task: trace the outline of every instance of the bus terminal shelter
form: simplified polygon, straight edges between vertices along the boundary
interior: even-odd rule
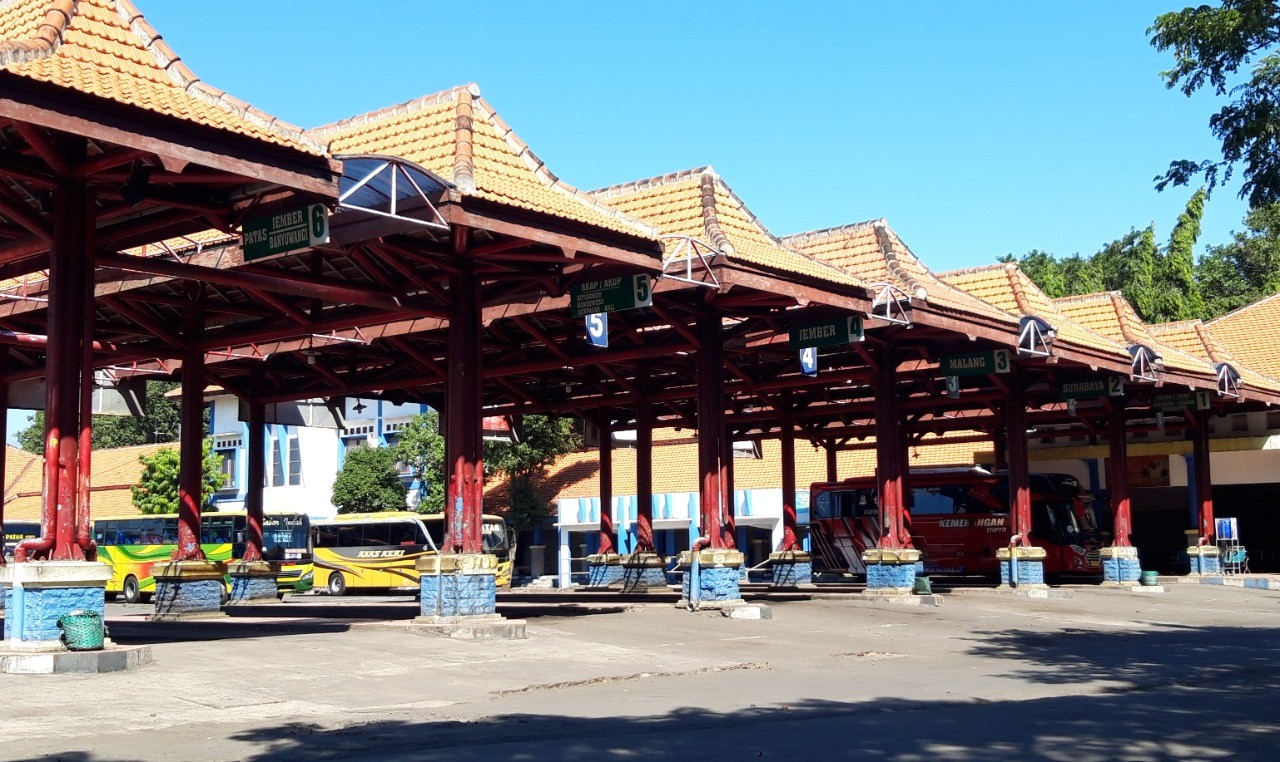
[[[734,541],[732,442],[777,438],[783,449],[784,539],[774,551],[775,580],[804,585],[812,573],[796,521],[794,451],[797,436],[834,452],[874,441],[883,523],[877,546],[866,553],[870,592],[909,591],[918,568],[904,498],[908,447],[965,436],[992,442],[1009,471],[1014,532],[1001,559],[1009,584],[1043,585],[1042,550],[1031,545],[1027,430],[1043,427],[1107,438],[1113,463],[1124,463],[1127,433],[1147,425],[1185,431],[1196,443],[1201,570],[1214,565],[1206,420],[1213,411],[1259,409],[1280,400],[1280,384],[1226,362],[1211,363],[1165,346],[1120,304],[1112,304],[1116,331],[1051,301],[1023,277],[981,298],[931,273],[883,220],[781,238],[771,233],[714,171],[705,167],[583,194],[555,177],[470,84],[307,131],[262,113],[197,79],[127,0],[29,1],[7,5],[0,28],[0,272],[10,285],[0,295],[0,395],[7,407],[44,408],[46,424],[42,537],[22,544],[0,578],[6,596],[5,649],[58,649],[57,618],[73,609],[103,610],[104,565],[97,563],[90,530],[94,404],[137,405],[140,379],[171,378],[182,383],[179,547],[171,561],[157,567],[156,618],[217,616],[226,572],[235,604],[274,595],[274,571],[261,554],[263,430],[286,407],[357,395],[426,402],[442,412],[448,472],[445,546],[422,567],[422,625],[444,629],[481,626],[495,617],[494,558],[481,551],[482,418],[536,413],[580,416],[600,429],[601,503],[611,503],[610,431],[636,431],[638,547],[620,555],[608,511],[602,511],[592,585],[655,585],[664,564],[652,542],[652,431],[673,426],[697,431],[700,537],[692,544],[683,595],[708,605],[736,605],[742,556]],[[240,397],[249,427],[248,550],[229,570],[204,558],[199,544],[203,391],[212,382]],[[1103,554],[1109,583],[1133,583],[1138,574],[1121,466],[1110,481],[1116,540]]]

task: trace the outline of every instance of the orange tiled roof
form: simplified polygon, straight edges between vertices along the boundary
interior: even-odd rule
[[[97,450],[92,453],[92,489],[90,501],[92,515],[97,516],[138,514],[138,510],[133,506],[130,486],[138,483],[143,467],[138,458],[165,448],[175,448],[176,444],[170,443]],[[5,487],[5,519],[28,521],[40,520],[43,478],[43,458],[12,447],[6,447],[6,472],[9,482]]]
[[[665,235],[689,236],[710,246],[730,260],[847,285],[863,285],[855,276],[784,246],[759,220],[711,167],[703,167],[591,191],[591,196],[624,213],[649,222]],[[673,254],[679,243],[668,238],[666,245],[668,257]]]
[[[1129,356],[1125,345],[1075,323],[1014,262],[969,268],[942,273],[938,277],[954,286],[1015,316],[1025,315],[1039,317],[1056,329],[1058,341],[1081,347],[1113,353],[1118,360],[1128,362]]]
[[[657,238],[657,230],[594,201],[587,195],[558,180],[481,97],[478,86],[469,84],[309,130],[307,135],[326,144],[334,155],[375,153],[399,156],[414,162],[451,181],[465,194],[557,217],[646,238]]]
[[[1127,346],[1137,344],[1148,346],[1160,354],[1166,368],[1209,376],[1216,379],[1216,372],[1206,361],[1166,344],[1152,333],[1120,291],[1114,291],[1059,298],[1054,302],[1070,319],[1086,328]]]
[[[1280,320],[1280,293],[1259,300],[1213,320],[1207,324],[1210,333],[1239,360],[1250,368],[1274,378],[1280,378],[1280,343],[1275,340],[1275,328]]]
[[[1236,370],[1245,386],[1273,391],[1280,391],[1280,382],[1243,364],[1213,333],[1202,321],[1195,319],[1153,325],[1149,326],[1149,332],[1164,344],[1209,363],[1226,363]]]
[[[72,90],[109,101],[319,156],[323,151],[298,128],[281,121],[199,80],[128,0],[13,0],[0,7],[0,71]]]
[[[896,285],[912,296],[940,309],[1015,323],[1008,313],[941,280],[915,256],[883,218],[844,226],[786,236],[781,240],[784,245],[840,268],[869,284],[886,283]]]
[[[599,495],[598,451],[588,450],[567,455],[555,464],[538,486],[539,496],[550,503],[560,499],[594,497]],[[656,432],[653,453],[653,489],[655,493],[697,492],[698,488],[696,444],[685,437],[663,443]],[[761,442],[762,459],[737,458],[734,462],[734,487],[741,490],[777,488],[781,486],[780,445],[775,439]],[[974,463],[978,455],[991,449],[988,443],[939,443],[911,447],[911,467],[919,467]],[[826,479],[826,452],[798,441],[795,449],[797,488],[804,490],[812,483]],[[634,495],[636,491],[636,462],[634,449],[616,448],[613,454],[614,495]],[[874,475],[876,453],[874,449],[838,452],[837,467],[840,478]],[[494,484],[486,493],[486,510],[504,510],[505,484]]]

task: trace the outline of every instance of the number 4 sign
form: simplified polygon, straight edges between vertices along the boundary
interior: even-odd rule
[[[805,375],[816,376],[818,369],[818,353],[816,347],[804,347],[799,353],[802,370]]]

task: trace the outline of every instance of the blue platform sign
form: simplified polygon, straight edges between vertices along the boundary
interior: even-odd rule
[[[591,345],[597,347],[608,347],[609,343],[608,330],[608,312],[588,314],[585,319],[586,330],[588,339]]]
[[[816,376],[818,369],[818,353],[816,347],[804,347],[799,353],[802,371],[805,375]]]

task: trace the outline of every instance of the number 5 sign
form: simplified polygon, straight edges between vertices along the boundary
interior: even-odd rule
[[[589,341],[592,346],[601,347],[608,347],[609,343],[608,332],[608,313],[594,313],[586,316],[585,321],[587,336]]]

